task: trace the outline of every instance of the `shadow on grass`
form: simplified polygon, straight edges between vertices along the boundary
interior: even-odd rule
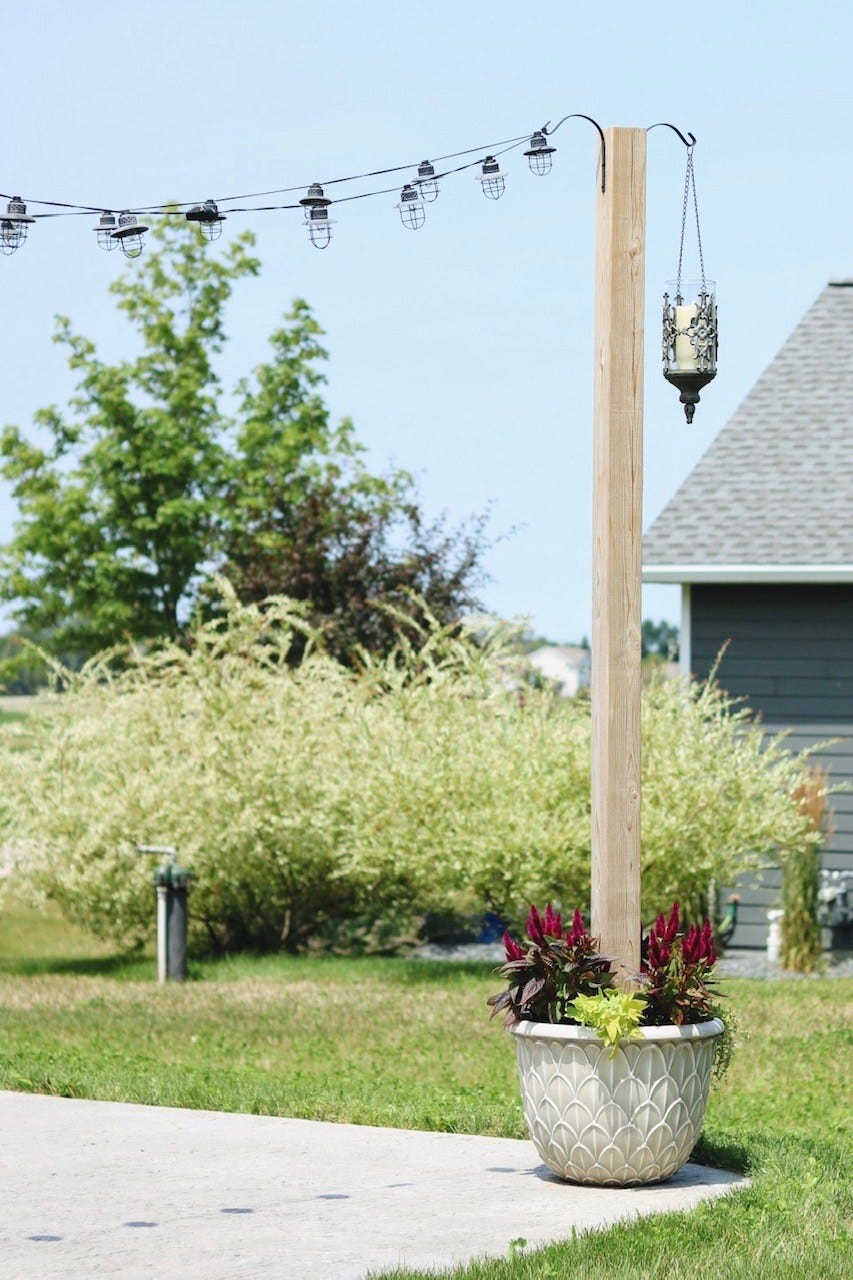
[[[448,980],[460,977],[494,978],[498,965],[493,961],[465,960],[425,960],[415,957],[411,957],[399,962],[404,980],[417,985],[446,984]]]
[[[243,977],[260,977],[286,980],[294,976],[315,978],[334,975],[335,980],[355,984],[367,978],[380,978],[383,983],[393,986],[420,987],[448,986],[475,978],[494,978],[495,966],[490,962],[468,961],[427,961],[409,956],[365,955],[343,955],[320,951],[294,954],[282,951],[261,953],[251,952],[235,952],[215,956],[198,952],[189,964],[189,978],[232,981]]]
[[[45,976],[52,975],[75,976],[107,976],[135,980],[152,977],[154,961],[147,957],[134,954],[120,954],[103,957],[32,957],[0,958],[0,973],[12,976]]]
[[[738,1173],[748,1173],[750,1169],[751,1155],[748,1145],[725,1138],[715,1141],[709,1138],[703,1133],[700,1137],[690,1156],[690,1160],[698,1164]]]
[[[471,978],[494,978],[496,966],[490,961],[465,960],[457,961],[425,960],[410,956],[341,956],[320,952],[298,955],[282,952],[256,953],[250,952],[216,955],[200,951],[189,957],[188,980],[233,980],[248,976],[278,976],[285,978],[299,971],[320,974],[326,969],[356,982],[362,977],[381,974],[383,981],[396,985],[427,988],[465,982]],[[98,976],[133,981],[150,980],[156,975],[156,962],[153,955],[134,951],[102,956],[78,956],[46,955],[32,956],[0,955],[0,974],[11,976]]]

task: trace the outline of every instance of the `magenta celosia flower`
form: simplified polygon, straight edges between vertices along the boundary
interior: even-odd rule
[[[710,966],[714,966],[717,958],[713,938],[713,930],[710,922],[707,918],[701,927],[697,925],[691,925],[684,938],[682,946],[682,953],[685,963],[694,964],[704,961]]]
[[[526,924],[526,931],[528,936],[533,943],[540,946],[544,941],[544,923],[535,905],[531,904],[530,912]]]
[[[544,919],[532,903],[526,926],[527,935],[535,945],[543,945],[546,938],[551,938],[559,940],[562,938],[562,921],[560,913],[554,911],[550,902],[546,906]]]
[[[507,962],[523,959],[526,953],[523,947],[518,944],[512,937],[509,931],[505,931],[502,938],[505,949]]]
[[[665,940],[652,933],[648,940],[648,967],[652,970],[663,968],[668,964],[671,958],[671,949]]]
[[[543,933],[548,936],[558,939],[562,938],[562,922],[561,915],[553,911],[550,901],[546,906],[546,910],[543,925]]]
[[[583,917],[577,907],[574,912],[571,931],[567,931],[566,938],[570,945],[576,946],[583,942],[586,937],[586,932]]]
[[[685,963],[690,964],[694,964],[698,962],[700,958],[701,948],[701,932],[698,926],[694,924],[690,926],[685,935],[682,944],[682,956]]]
[[[711,965],[716,964],[717,956],[714,943],[713,930],[710,920],[706,918],[701,931],[700,940],[701,956]]]

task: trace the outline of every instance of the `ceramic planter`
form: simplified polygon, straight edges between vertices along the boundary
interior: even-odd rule
[[[686,1162],[701,1130],[706,1106],[716,1038],[724,1031],[722,1021],[715,1019],[697,1025],[645,1027],[613,1052],[591,1028],[524,1021],[509,1029],[516,1043],[525,1118],[536,1149],[551,1171],[568,1181],[607,1186],[624,1186],[658,1182],[672,1175]]]

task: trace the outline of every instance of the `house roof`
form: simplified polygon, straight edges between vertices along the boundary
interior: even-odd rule
[[[834,280],[828,284],[691,473],[645,534],[643,552],[645,581],[853,581],[853,297],[853,280]]]

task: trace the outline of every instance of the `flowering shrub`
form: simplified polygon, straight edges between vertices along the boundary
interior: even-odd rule
[[[519,660],[501,629],[476,640],[425,617],[417,648],[404,642],[385,660],[367,658],[356,673],[322,653],[322,637],[308,629],[298,605],[283,599],[245,608],[226,595],[221,618],[196,627],[187,645],[102,655],[79,674],[58,672],[58,688],[23,724],[0,726],[0,838],[16,854],[17,871],[4,882],[56,902],[70,918],[123,944],[150,937],[154,921],[151,866],[135,852],[135,843],[173,845],[195,877],[190,903],[192,929],[216,947],[300,947],[349,920],[370,931],[376,921],[401,920],[453,904],[469,911],[489,907],[510,923],[524,919],[528,903],[564,893],[567,900],[587,901],[590,889],[590,727],[588,702],[555,697],[548,689],[510,687]],[[769,740],[716,687],[668,683],[643,692],[643,907],[679,898],[687,920],[700,919],[710,879],[725,884],[790,848],[810,847],[820,838],[791,797],[805,765]],[[526,1003],[572,998],[569,978],[550,983],[556,968],[582,960],[552,954],[550,933],[539,962],[544,985]],[[295,636],[307,652],[296,668],[287,662]]]

